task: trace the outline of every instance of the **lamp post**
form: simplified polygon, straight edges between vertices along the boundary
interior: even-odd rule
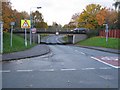
[[[32,35],[32,32],[31,31],[33,27],[32,23],[33,25],[33,23],[32,10],[32,8],[36,8],[39,9],[43,7],[31,7],[30,10],[30,19],[31,23],[30,34],[30,46],[32,43],[32,37],[31,39]]]

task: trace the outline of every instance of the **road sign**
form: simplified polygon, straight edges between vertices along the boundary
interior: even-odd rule
[[[11,22],[10,25],[13,26],[15,25],[15,22]]]
[[[30,20],[21,20],[21,28],[30,28],[31,27]]]
[[[36,28],[33,28],[31,29],[32,33],[36,33]]]

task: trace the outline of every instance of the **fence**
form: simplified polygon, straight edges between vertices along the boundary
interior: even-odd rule
[[[115,29],[117,30],[109,30],[108,35],[108,37],[116,38],[120,38],[120,29]],[[106,35],[106,34],[105,30],[100,30],[99,32],[99,36],[101,36],[105,37]]]

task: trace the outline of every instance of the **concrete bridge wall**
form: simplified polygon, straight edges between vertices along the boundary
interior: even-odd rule
[[[77,43],[78,42],[87,38],[87,35],[85,34],[75,34],[77,35],[73,35],[73,44]]]
[[[76,34],[72,35],[67,35],[68,37],[68,41],[66,42],[70,43],[73,43],[74,44],[78,42],[87,38],[87,35],[85,34]],[[32,42],[39,43],[40,43],[41,36],[38,36],[41,34],[32,34]],[[27,34],[27,40],[29,40],[30,36],[29,38],[29,34]],[[24,37],[24,34],[20,34],[20,35]],[[19,34],[18,33],[18,35],[19,35]]]
[[[68,35],[68,42],[71,43],[75,44],[76,43],[87,38],[87,35],[85,34],[77,34],[75,35]]]

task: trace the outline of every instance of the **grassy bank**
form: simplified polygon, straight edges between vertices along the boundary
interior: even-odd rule
[[[68,36],[64,36],[62,39],[66,42],[68,42]]]
[[[41,38],[41,39],[45,37],[49,36],[49,34],[40,34]]]
[[[29,42],[28,41],[28,45],[29,46],[25,47],[24,42],[24,38],[21,37],[16,35],[13,35],[13,45],[14,46],[10,47],[10,34],[8,33],[4,33],[3,36],[3,53],[7,53],[19,51],[25,50],[30,48],[36,45],[34,44],[30,46]]]
[[[79,45],[90,46],[102,47],[107,48],[117,49],[120,49],[120,44],[119,46],[120,39],[114,38],[109,38],[108,41],[107,45],[106,43],[106,38],[104,37],[91,37],[93,38],[89,38],[85,40],[81,41],[75,44]]]

